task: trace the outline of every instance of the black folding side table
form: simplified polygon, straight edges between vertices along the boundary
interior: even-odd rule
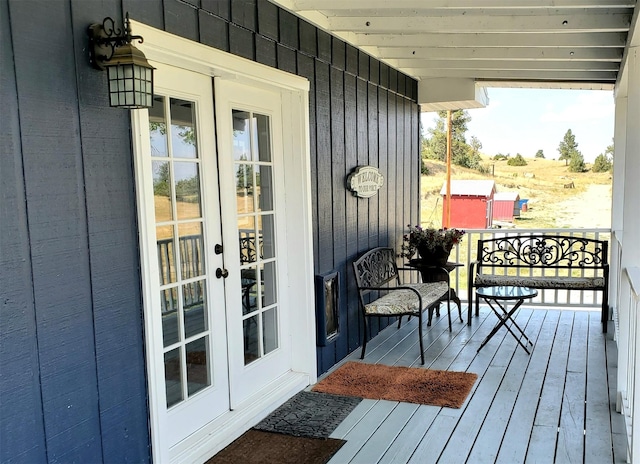
[[[497,324],[483,341],[477,351],[478,353],[503,325],[504,325],[520,345],[529,355],[530,353],[526,345],[522,342],[522,337],[526,340],[528,345],[534,346],[524,332],[515,321],[512,316],[523,303],[526,300],[536,297],[538,294],[537,290],[526,287],[510,286],[498,286],[494,287],[479,287],[476,292],[477,297],[483,298],[488,304],[499,319]],[[508,322],[519,331],[520,337],[515,333],[507,322]],[[508,309],[508,301],[516,301],[511,309]]]

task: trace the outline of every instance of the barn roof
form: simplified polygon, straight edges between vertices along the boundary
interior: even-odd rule
[[[520,199],[518,192],[498,192],[494,194],[494,200],[497,201],[514,201],[514,202]]]
[[[451,180],[451,195],[464,196],[475,196],[490,197],[495,191],[495,182],[492,180]],[[440,194],[442,195],[446,195],[446,182],[442,188]]]

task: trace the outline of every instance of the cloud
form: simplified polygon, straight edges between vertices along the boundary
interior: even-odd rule
[[[612,92],[598,91],[587,91],[578,93],[574,101],[566,105],[561,102],[548,105],[545,112],[540,117],[540,122],[551,123],[564,123],[591,122],[601,120],[610,120],[614,115],[615,104],[612,96]]]

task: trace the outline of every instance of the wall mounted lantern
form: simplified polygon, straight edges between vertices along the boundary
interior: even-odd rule
[[[115,26],[114,20],[109,17],[105,18],[101,24],[96,23],[89,26],[88,31],[90,39],[89,49],[91,64],[97,69],[107,71],[109,97],[111,107],[128,108],[148,108],[153,106],[153,68],[148,62],[144,54],[130,43],[135,40],[142,44],[143,40],[141,36],[132,35],[128,12],[124,24],[124,32]]]

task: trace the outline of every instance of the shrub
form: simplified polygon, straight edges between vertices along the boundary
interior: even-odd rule
[[[527,164],[526,160],[520,154],[516,154],[516,156],[508,160],[507,163],[510,166],[526,166]]]
[[[571,158],[569,163],[568,170],[575,173],[581,173],[586,171],[586,168],[583,156],[579,152],[574,154]]]
[[[604,154],[600,154],[595,158],[594,163],[591,170],[595,173],[611,171],[612,167],[612,161]]]
[[[492,175],[493,173],[492,167],[489,165],[483,164],[485,165],[481,164],[477,167],[478,172],[484,175]]]

